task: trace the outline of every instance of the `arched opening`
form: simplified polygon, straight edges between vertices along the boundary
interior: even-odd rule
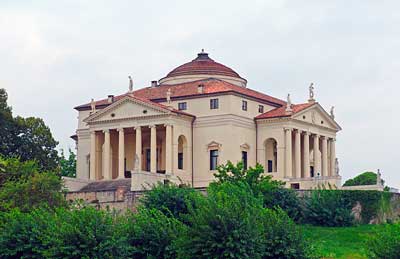
[[[269,173],[277,172],[277,141],[273,138],[269,138],[264,142],[265,150],[265,171]]]
[[[186,170],[187,164],[187,141],[185,136],[181,135],[180,135],[178,139],[178,169],[182,170]]]

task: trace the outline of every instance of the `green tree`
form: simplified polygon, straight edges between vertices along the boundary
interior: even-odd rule
[[[377,175],[376,173],[367,171],[361,174],[360,174],[352,179],[348,179],[343,185],[344,186],[350,186],[369,185],[375,185],[377,182]],[[384,182],[382,179],[382,184],[383,186]]]
[[[8,96],[5,89],[0,89],[0,155],[7,157],[19,157],[22,161],[36,160],[40,168],[44,170],[55,170],[58,166],[59,161],[58,153],[56,149],[58,142],[54,140],[50,130],[46,125],[42,119],[31,117],[27,118],[17,117],[13,117],[11,108],[7,103]]]
[[[39,172],[39,167],[35,161],[20,161],[20,159],[14,157],[8,158],[2,157],[0,154],[0,190],[5,182],[10,181],[17,181],[21,179],[26,180],[34,174]]]
[[[59,176],[49,172],[45,172],[43,173],[35,173],[30,177],[16,181],[7,181],[0,189],[0,211],[6,211],[14,208],[18,208],[22,211],[30,211],[33,209],[40,207],[47,207],[54,208],[67,205],[63,193],[62,194],[63,186],[62,181]]]
[[[8,96],[5,89],[0,88],[0,154],[7,155],[13,153],[16,147],[14,146],[16,145],[14,141],[17,137],[17,128],[12,116],[12,110],[10,106],[8,106],[7,102]]]
[[[69,153],[68,157],[65,156],[64,151],[65,150],[61,150],[60,164],[61,176],[72,177],[76,177],[76,156],[69,148]]]
[[[17,117],[15,119],[18,129],[17,150],[15,151],[16,155],[20,157],[23,161],[32,160],[37,161],[39,165],[42,170],[54,170],[58,167],[59,161],[58,153],[56,149],[58,142],[54,140],[54,139],[49,128],[42,119],[38,118],[31,117],[27,118]]]

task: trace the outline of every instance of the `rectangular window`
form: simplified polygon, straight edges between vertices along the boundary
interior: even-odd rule
[[[219,107],[219,100],[217,99],[210,99],[210,109],[218,109]]]
[[[247,101],[244,101],[243,99],[242,104],[242,109],[243,111],[247,111]]]
[[[178,154],[178,169],[184,170],[183,169],[183,153],[181,152],[179,153]]]
[[[292,183],[291,185],[291,189],[299,190],[300,188],[300,184],[298,183]]]
[[[264,106],[263,105],[259,105],[258,112],[260,113],[264,113]]]
[[[246,151],[242,151],[242,160],[244,169],[247,170],[248,159],[247,158],[247,153]]]
[[[269,173],[273,172],[273,161],[272,160],[268,160],[268,171]]]
[[[187,110],[187,103],[185,102],[182,102],[178,103],[178,110]]]
[[[218,165],[218,150],[210,150],[210,170],[216,170]]]

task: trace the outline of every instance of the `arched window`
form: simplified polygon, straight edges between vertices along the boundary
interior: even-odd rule
[[[185,170],[187,165],[187,141],[185,137],[186,136],[181,135],[178,139],[178,169],[183,170]]]
[[[265,171],[269,173],[276,172],[277,172],[277,141],[271,137],[264,142],[265,150],[265,158],[266,162],[265,167]]]

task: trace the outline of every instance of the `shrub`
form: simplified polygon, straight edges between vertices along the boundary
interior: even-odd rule
[[[115,226],[111,213],[101,210],[97,210],[91,207],[87,207],[79,210],[73,210],[57,209],[53,216],[55,219],[55,224],[49,224],[46,232],[50,235],[51,241],[51,245],[48,254],[50,258],[124,258],[123,254],[125,245],[121,237],[114,235]]]
[[[182,219],[181,215],[182,216],[188,213],[187,203],[192,203],[193,196],[200,195],[200,193],[196,192],[193,188],[187,187],[179,187],[173,184],[160,184],[153,186],[153,188],[145,193],[141,201],[144,207],[148,209],[156,209],[162,212],[166,215],[171,215],[178,219]]]
[[[384,227],[384,229],[380,229],[375,236],[371,237],[367,242],[366,249],[368,250],[370,258],[381,259],[400,259],[400,224],[398,223],[396,224],[389,224]]]
[[[188,219],[190,226],[177,241],[178,251],[178,258],[248,258],[307,258],[305,242],[293,222],[282,210],[278,209],[277,211],[263,208],[263,200],[261,196],[254,195],[249,185],[243,182],[234,183],[226,182],[218,185],[211,185],[208,189],[208,197],[195,200],[196,208],[189,207],[190,212]]]
[[[31,176],[26,178],[22,178],[16,181],[7,181],[0,190],[0,211],[11,210],[9,209],[18,208],[22,211],[28,211],[40,207],[46,207],[53,208],[67,205],[62,191],[63,184],[60,177],[52,173],[36,173]]]
[[[17,210],[13,210],[8,213],[1,214],[0,233],[0,258],[8,259],[15,258],[45,258],[46,253],[50,247],[49,242],[49,237],[46,231],[47,227],[52,219],[48,211],[44,210],[36,210],[29,214],[23,213]]]
[[[339,190],[325,189],[320,189],[316,190],[313,190],[310,195],[305,197],[304,220],[308,223],[315,225],[324,226],[349,226],[353,224],[354,218],[351,213],[352,205],[348,200],[343,197],[343,192]]]
[[[263,222],[264,240],[263,254],[262,259],[289,258],[294,258],[298,259],[313,258],[314,249],[308,245],[303,235],[300,230],[287,214],[282,209],[278,209],[274,211],[270,210],[264,210]]]
[[[242,161],[235,165],[228,161],[226,165],[222,165],[218,168],[218,172],[214,175],[217,179],[217,184],[225,183],[226,182],[235,183],[244,182],[249,185],[252,191],[256,195],[262,195],[264,200],[264,207],[274,209],[279,206],[282,209],[294,220],[299,221],[302,215],[301,207],[301,203],[295,191],[284,187],[284,182],[273,180],[271,175],[264,175],[264,169],[262,165],[258,164],[253,168],[251,167],[247,170],[244,169]]]
[[[0,155],[0,188],[6,181],[17,181],[21,179],[26,179],[30,177],[39,172],[39,167],[36,162],[31,160],[22,162],[20,159],[12,157],[10,158],[5,158]]]
[[[129,258],[141,259],[162,258],[166,259],[171,258],[176,258],[176,251],[174,246],[174,242],[183,231],[185,227],[181,222],[174,218],[168,217],[161,212],[155,209],[150,209],[140,208],[137,214],[131,214],[121,219],[119,226],[118,236],[126,236],[125,243],[126,241],[125,252]]]
[[[296,221],[300,221],[302,218],[302,207],[301,205],[302,201],[298,197],[296,191],[288,189],[281,186],[277,188],[271,188],[261,189],[264,199],[264,206],[267,208],[274,208],[278,207],[287,213],[290,218]]]
[[[2,218],[0,226],[0,258],[125,258],[122,253],[125,246],[122,239],[117,239],[114,235],[114,224],[111,215],[107,212],[103,211],[99,211],[89,207],[81,210],[74,210],[58,209],[51,211],[44,209],[36,209],[29,213],[23,213],[17,210],[2,214]]]

